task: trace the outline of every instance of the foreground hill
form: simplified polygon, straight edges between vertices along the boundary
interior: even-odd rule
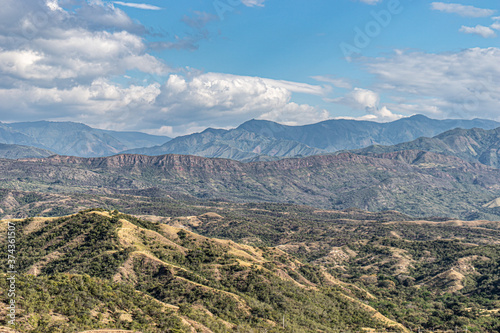
[[[475,127],[489,129],[500,127],[500,123],[494,121],[477,119],[471,120],[439,120],[431,119],[421,115],[417,115],[388,123],[381,123],[366,121],[344,120],[330,120],[314,124],[302,126],[288,126],[269,121],[259,120],[251,120],[232,130],[208,129],[202,132],[176,138],[160,146],[148,148],[125,151],[126,153],[152,155],[175,154],[187,154],[208,157],[218,157],[234,159],[242,161],[254,160],[257,156],[278,157],[308,156],[317,154],[362,148],[375,144],[384,145],[392,145],[412,140],[424,136],[429,137],[456,128],[463,128],[467,129]]]
[[[91,156],[107,156],[116,154],[124,150],[141,147],[152,146],[164,143],[171,138],[161,136],[157,136],[136,132],[121,132],[95,129],[81,123],[67,122],[56,122],[40,121],[38,122],[4,123],[0,123],[0,142],[4,143],[31,146],[52,151],[58,154],[80,156],[86,157]]]
[[[380,331],[453,330],[483,332],[497,332],[500,328],[500,305],[499,292],[500,226],[499,222],[477,221],[466,222],[446,219],[416,220],[396,212],[372,213],[357,210],[329,211],[288,205],[262,204],[204,206],[197,203],[191,207],[200,215],[143,216],[139,219],[113,211],[89,210],[61,218],[34,218],[16,220],[18,253],[19,332],[71,332],[103,328],[125,329],[144,332],[229,332],[233,331],[304,332],[335,332],[339,329],[359,331],[371,328]],[[0,232],[5,232],[6,221],[1,221]],[[2,277],[0,284],[4,290],[6,281]],[[7,301],[4,293],[0,302]],[[284,317],[286,328],[281,328]]]
[[[477,128],[467,130],[459,128],[445,132],[432,138],[423,137],[413,141],[391,146],[373,146],[358,150],[353,152],[366,155],[408,150],[420,150],[434,152],[458,157],[465,160],[472,162],[480,163],[497,168],[500,168],[500,128],[489,130]]]
[[[17,329],[23,332],[72,332],[87,329],[110,328],[139,330],[143,332],[218,332],[265,330],[279,333],[284,319],[287,332],[331,332],[342,327],[360,330],[364,327],[382,330],[408,331],[404,326],[386,317],[364,302],[373,297],[356,286],[338,280],[322,269],[301,262],[279,249],[241,245],[228,240],[210,239],[180,228],[141,220],[118,213],[100,210],[83,212],[62,218],[34,218],[16,221],[19,274],[18,287],[19,317]],[[0,224],[1,232],[5,232],[6,221]],[[2,278],[0,283],[5,289],[7,280]],[[0,324],[6,325],[3,315]],[[0,299],[6,303],[6,294]]]
[[[210,159],[192,156],[178,155],[153,156],[131,155],[119,155],[103,158],[83,158],[54,156],[44,159],[0,160],[0,187],[30,191],[98,194],[115,193],[135,193],[148,196],[147,189],[156,188],[162,191],[204,199],[219,199],[240,202],[266,201],[305,204],[323,208],[345,209],[355,207],[372,211],[392,209],[416,216],[448,216],[466,219],[486,218],[491,219],[499,218],[497,210],[482,206],[500,196],[500,170],[477,164],[473,164],[455,157],[420,151],[403,151],[370,156],[363,156],[349,153],[265,162],[244,163],[222,159]]]

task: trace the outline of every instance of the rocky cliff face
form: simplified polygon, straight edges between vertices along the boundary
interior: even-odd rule
[[[15,161],[1,161],[0,166],[0,185],[22,189],[39,188],[45,191],[71,191],[75,188],[84,191],[102,192],[139,191],[154,187],[175,193],[207,199],[222,199],[240,202],[256,201],[283,202],[311,205],[316,207],[342,209],[355,207],[374,211],[392,209],[415,215],[449,216],[467,218],[471,214],[479,214],[484,218],[496,219],[495,211],[482,207],[486,203],[500,196],[500,170],[476,163],[471,163],[456,157],[422,151],[401,151],[368,156],[347,153],[286,159],[276,161],[244,163],[226,159],[213,159],[183,155],[146,156],[140,155],[119,155],[103,158],[86,158],[55,156],[43,159],[27,159]]]

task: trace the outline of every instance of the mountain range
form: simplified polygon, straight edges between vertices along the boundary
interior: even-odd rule
[[[354,153],[366,155],[408,150],[420,150],[455,156],[470,162],[480,163],[497,168],[500,166],[500,128],[490,130],[486,130],[478,128],[468,129],[463,129],[457,128],[443,133],[431,138],[426,137],[422,137],[410,142],[406,142],[391,146],[383,146],[377,145],[353,151]]]
[[[329,120],[314,124],[301,126],[288,126],[265,120],[251,120],[232,130],[208,129],[199,133],[178,137],[160,146],[128,150],[123,153],[151,155],[176,154],[187,154],[208,157],[215,157],[228,158],[243,161],[270,160],[278,158],[308,156],[362,148],[376,144],[381,145],[392,145],[413,140],[422,137],[432,137],[445,131],[457,128],[469,129],[474,128],[492,129],[500,127],[500,123],[490,120],[475,119],[471,120],[462,120],[456,119],[441,120],[431,119],[422,115],[417,115],[387,123],[380,123],[367,121],[345,120]]]
[[[125,150],[134,148],[152,146],[164,143],[171,139],[168,137],[151,135],[139,132],[124,132],[96,129],[80,123],[68,122],[56,122],[40,121],[38,122],[0,123],[0,143],[29,146],[45,150],[45,152],[37,151],[37,153],[48,156],[54,154],[88,157],[93,156],[108,156],[113,155]],[[27,151],[12,145],[8,150],[0,151],[0,157],[11,158],[7,156],[32,157],[34,151]]]
[[[388,123],[348,120],[330,120],[314,124],[301,126],[288,126],[265,120],[252,120],[244,123],[234,129],[228,130],[209,128],[202,132],[178,137],[172,140],[168,137],[151,135],[138,132],[122,132],[96,129],[80,123],[64,122],[48,122],[0,123],[0,143],[28,146],[46,150],[34,152],[15,146],[5,147],[0,152],[0,157],[9,158],[16,158],[40,156],[49,156],[53,154],[87,157],[96,157],[109,156],[121,153],[152,155],[177,154],[233,159],[246,162],[255,161],[270,161],[287,157],[300,157],[332,153],[338,151],[364,148],[373,145],[393,145],[414,140],[421,137],[433,137],[443,132],[457,128],[467,129],[478,128],[488,130],[500,127],[500,123],[490,120],[475,119],[471,120],[461,120],[457,119],[439,120],[431,119],[421,115],[418,115]]]

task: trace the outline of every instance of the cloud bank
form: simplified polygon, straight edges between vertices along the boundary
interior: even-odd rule
[[[498,109],[500,102],[500,48],[473,48],[454,53],[441,53],[407,52],[397,51],[393,56],[373,59],[367,59],[365,65],[367,70],[377,77],[377,90],[386,93],[396,102],[387,105],[390,109],[402,114],[423,113],[433,117],[442,118],[476,118],[478,113],[485,117],[500,120]]]
[[[178,72],[148,52],[148,46],[142,35],[145,29],[112,4],[106,4],[99,1],[81,1],[71,10],[62,8],[57,1],[26,0],[22,2],[11,0],[1,0],[3,10],[0,14],[0,76],[0,115],[3,121],[39,120],[43,119],[80,121],[96,127],[116,129],[146,129],[150,132],[170,131],[174,135],[184,134],[210,126],[225,127],[234,126],[251,118],[267,119],[292,124],[320,121],[329,117],[327,112],[308,105],[291,102],[292,94],[298,93],[322,96],[328,91],[323,86],[278,80],[216,73]],[[213,18],[197,11],[194,18],[185,18],[186,23],[200,29]],[[262,6],[264,1],[246,1],[246,6]]]
[[[430,7],[434,10],[449,13],[457,14],[464,17],[474,17],[472,18],[486,17],[494,15],[496,11],[491,9],[487,9],[479,8],[472,6],[465,5],[453,3],[433,2]]]

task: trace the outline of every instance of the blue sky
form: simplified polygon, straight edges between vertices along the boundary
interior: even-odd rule
[[[0,0],[3,9],[0,15],[0,120],[8,122],[37,120],[78,121],[95,127],[120,130],[137,130],[173,136],[200,131],[207,127],[230,128],[252,118],[265,119],[293,125],[306,124],[339,117],[378,121],[390,121],[418,113],[434,118],[486,118],[500,120],[500,7],[497,0],[458,0],[454,1],[400,0],[188,0],[112,1],[90,0]]]

